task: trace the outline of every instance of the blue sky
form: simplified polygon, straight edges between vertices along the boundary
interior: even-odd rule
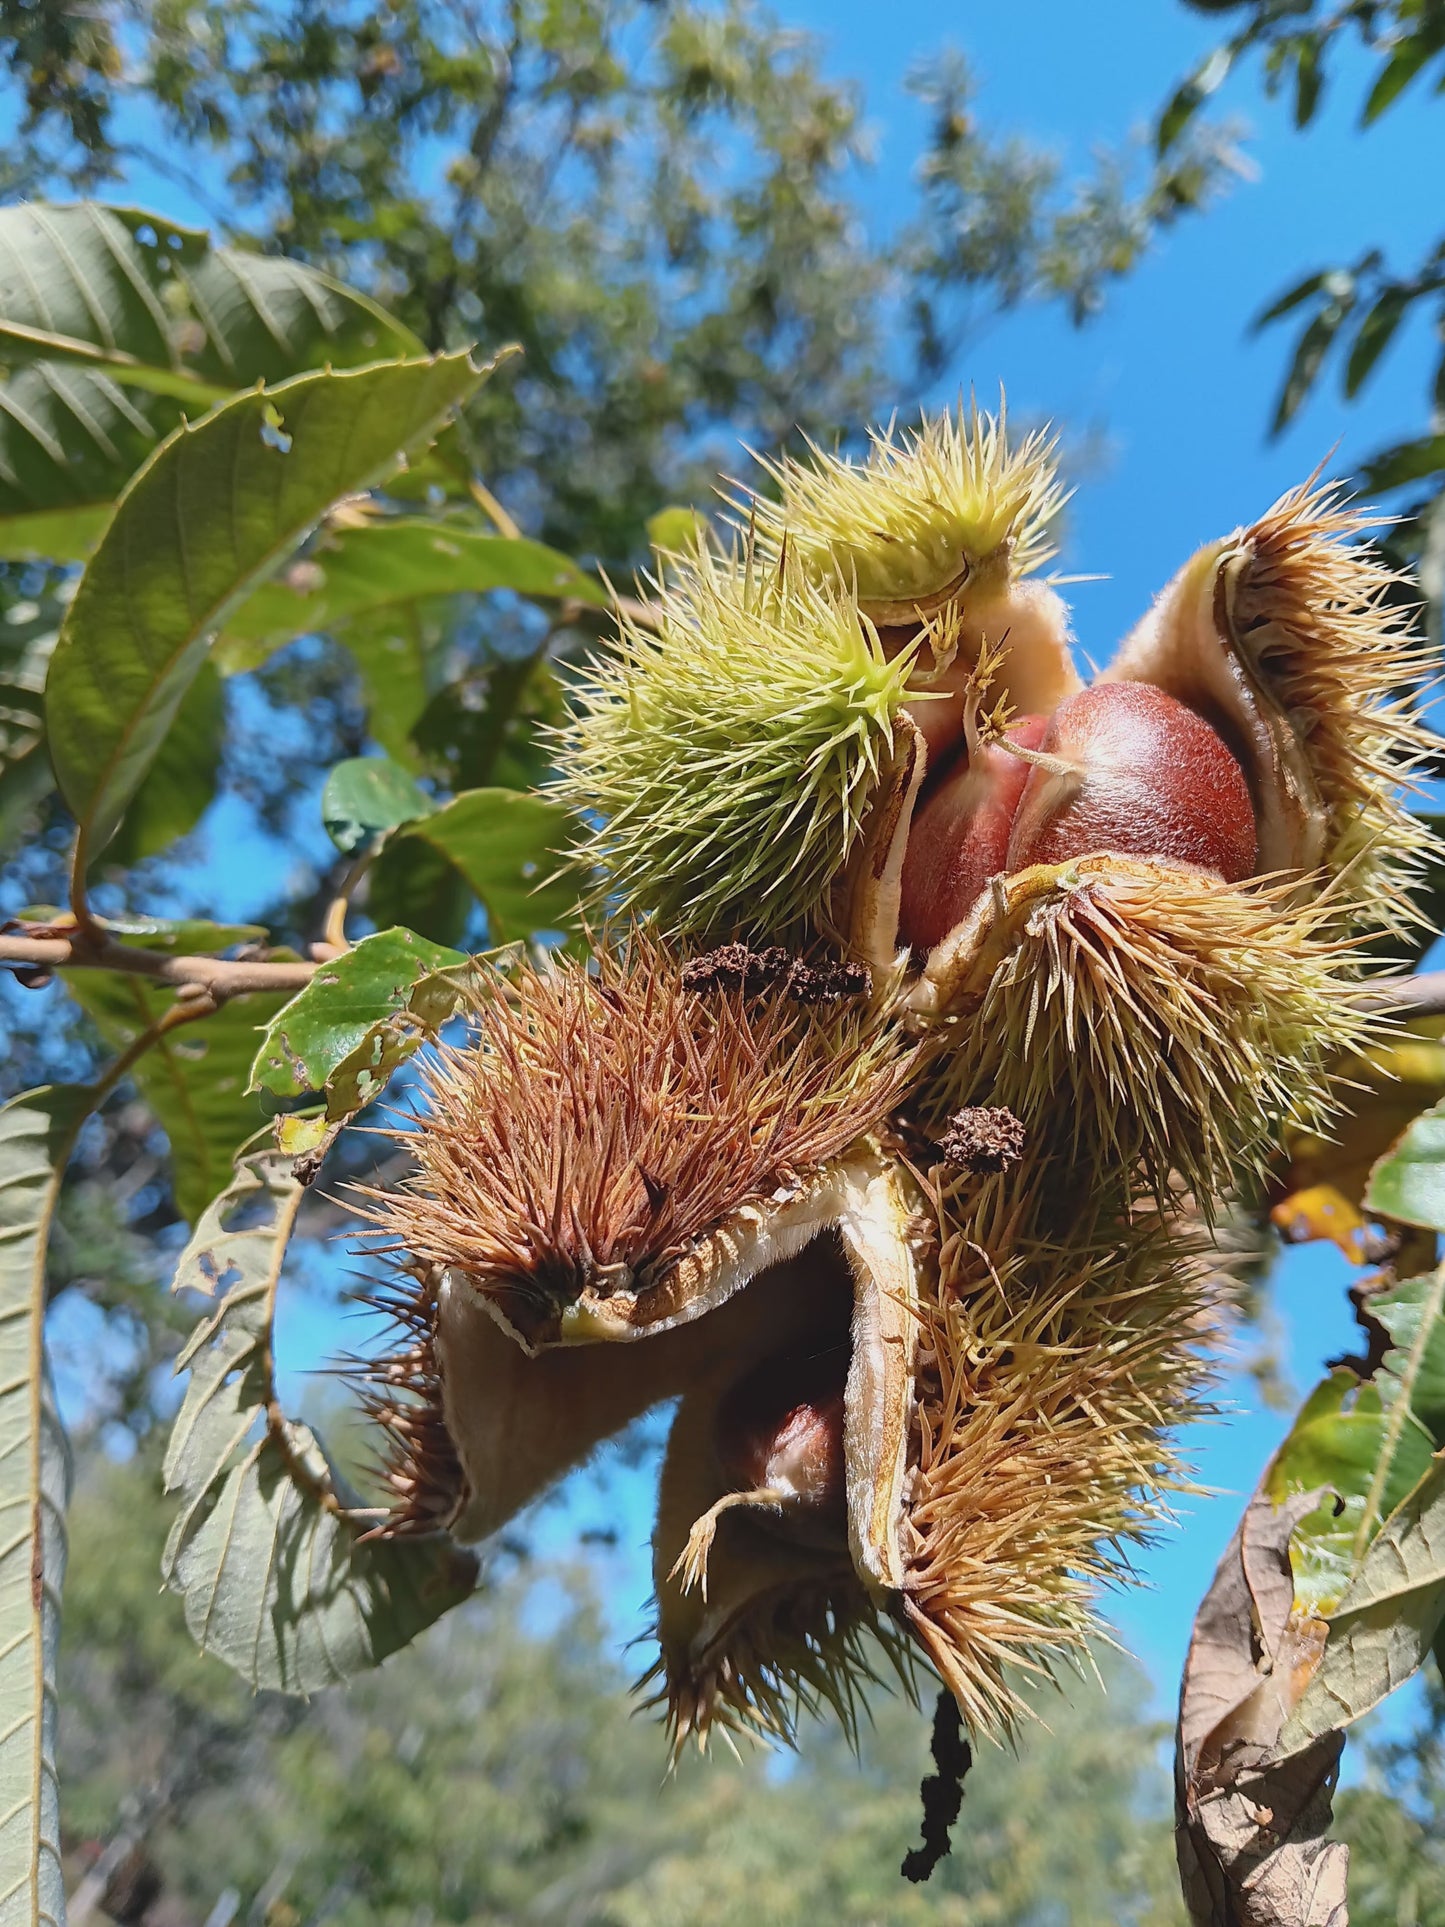
[[[1422,429],[1427,358],[1422,325],[1403,335],[1357,406],[1347,407],[1327,383],[1278,445],[1264,438],[1289,334],[1247,335],[1248,317],[1299,276],[1379,242],[1402,264],[1413,262],[1438,232],[1442,113],[1428,95],[1410,98],[1365,137],[1355,131],[1364,66],[1356,57],[1344,62],[1315,129],[1296,135],[1283,106],[1264,101],[1254,71],[1225,89],[1217,106],[1253,124],[1244,146],[1258,172],[1204,217],[1184,222],[1110,299],[1106,314],[1081,333],[1054,311],[1028,311],[1000,320],[972,345],[946,391],[973,383],[986,402],[1003,382],[1016,410],[1055,418],[1073,437],[1098,436],[1101,452],[1071,510],[1062,568],[1109,578],[1073,590],[1080,647],[1101,661],[1193,548],[1256,514],[1339,445],[1334,467]],[[882,226],[907,196],[909,171],[922,139],[920,110],[901,88],[908,67],[949,38],[969,56],[978,80],[977,112],[991,129],[1024,135],[1084,168],[1096,143],[1114,146],[1136,132],[1212,41],[1211,20],[1160,0],[1114,0],[1092,8],[1071,0],[1013,0],[1006,8],[895,0],[885,9],[856,0],[786,0],[782,18],[821,37],[832,72],[863,79],[877,159],[855,182],[866,218]],[[1252,1382],[1236,1376],[1224,1389],[1236,1410],[1197,1435],[1199,1477],[1222,1496],[1180,1502],[1184,1525],[1141,1562],[1151,1589],[1123,1596],[1114,1616],[1124,1642],[1143,1659],[1167,1702],[1177,1678],[1192,1613],[1255,1477],[1287,1421],[1258,1409]],[[1314,1249],[1287,1254],[1274,1285],[1289,1370],[1299,1391],[1314,1381],[1325,1358],[1353,1345],[1344,1260]],[[620,1638],[639,1630],[646,1587],[647,1498],[634,1476],[613,1482],[622,1528],[617,1552],[601,1556]],[[290,1383],[339,1342],[334,1317],[304,1298],[287,1308],[280,1344]],[[591,1488],[577,1488],[544,1517],[543,1542],[559,1547],[594,1508]],[[137,180],[132,191],[172,215],[195,217],[172,188]]]

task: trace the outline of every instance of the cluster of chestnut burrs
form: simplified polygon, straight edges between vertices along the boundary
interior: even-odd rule
[[[411,1177],[369,1207],[408,1277],[410,1348],[384,1370],[422,1403],[390,1402],[397,1531],[444,1527],[480,1539],[648,1408],[676,1400],[654,1531],[659,1691],[676,1737],[747,1726],[790,1737],[797,1709],[827,1701],[851,1724],[859,1686],[882,1669],[933,1668],[974,1733],[1004,1732],[1019,1714],[1019,1681],[1081,1655],[1101,1585],[1120,1576],[1184,1476],[1172,1435],[1202,1405],[1221,1286],[1210,1230],[1225,1205],[1249,1195],[1287,1128],[1321,1128],[1332,1111],[1331,1063],[1368,1036],[1357,988],[1365,940],[1404,921],[1425,834],[1399,800],[1420,748],[1411,647],[1361,517],[1312,483],[1187,562],[1100,677],[1080,681],[1064,601],[1039,573],[1061,503],[1050,443],[976,413],[874,438],[865,460],[814,453],[768,468],[766,493],[736,499],[736,537],[663,558],[655,601],[582,676],[558,751],[558,792],[577,810],[603,921],[593,957],[499,970],[483,982],[474,1041],[430,1064]]]

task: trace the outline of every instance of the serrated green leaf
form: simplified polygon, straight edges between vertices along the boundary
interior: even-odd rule
[[[373,301],[301,263],[227,247],[213,248],[204,232],[180,226],[144,209],[89,203],[58,205],[25,203],[0,210],[0,360],[13,369],[30,361],[73,362],[120,382],[207,406],[221,395],[258,380],[275,381],[323,363],[344,367],[424,352],[423,343]]]
[[[1371,1296],[1369,1310],[1393,1341],[1371,1380],[1362,1382],[1349,1368],[1337,1368],[1308,1398],[1272,1465],[1265,1488],[1272,1500],[1325,1487],[1334,1495],[1298,1525],[1290,1543],[1297,1605],[1331,1619],[1351,1589],[1384,1519],[1393,1514],[1430,1470],[1433,1457],[1445,1441],[1445,1272],[1444,1268]]]
[[[355,854],[382,833],[435,810],[436,803],[408,772],[386,757],[350,758],[332,769],[324,787],[321,802],[322,822],[330,839],[345,854]]]
[[[1341,1367],[1321,1383],[1306,1401],[1272,1465],[1265,1490],[1276,1503],[1291,1495],[1327,1487],[1334,1493],[1296,1527],[1290,1544],[1297,1605],[1313,1613],[1327,1616],[1346,1589],[1382,1513],[1401,1501],[1428,1468],[1435,1444],[1426,1430],[1409,1412],[1408,1403],[1390,1412],[1379,1388]]]
[[[403,1004],[393,1012],[370,1025],[354,1048],[336,1063],[326,1081],[324,1113],[307,1128],[287,1132],[285,1120],[278,1120],[277,1143],[286,1149],[294,1141],[319,1169],[319,1160],[344,1125],[379,1096],[394,1072],[440,1031],[441,1027],[467,999],[477,960],[468,959],[421,976],[410,988]]]
[[[252,1066],[249,1088],[285,1097],[325,1091],[338,1065],[397,1014],[407,1009],[417,982],[438,971],[469,962],[461,953],[441,947],[405,929],[390,929],[362,939],[346,953],[321,966],[311,981],[269,1022]]]
[[[452,523],[408,517],[337,529],[290,571],[257,589],[227,620],[222,661],[232,667],[253,667],[298,634],[322,631],[345,637],[345,624],[427,598],[508,590],[524,596],[579,601],[594,607],[607,606],[606,590],[566,556],[537,542],[488,534]]]
[[[99,540],[123,486],[181,420],[182,407],[174,398],[123,389],[109,377],[74,364],[40,363],[21,369],[0,385],[0,556],[21,558],[38,557],[62,562],[82,560]]]
[[[1413,298],[1407,290],[1397,287],[1384,290],[1375,301],[1360,326],[1346,363],[1345,390],[1347,397],[1354,398],[1394,335]]]
[[[310,1428],[277,1417],[270,1361],[274,1308],[286,1248],[302,1192],[281,1157],[266,1153],[242,1159],[228,1191],[208,1209],[177,1268],[174,1289],[226,1295],[195,1332],[180,1361],[191,1377],[164,1462],[165,1485],[182,1503],[166,1547],[162,1576],[184,1600],[187,1623],[201,1647],[221,1657],[255,1687],[307,1695],[375,1665],[468,1595],[476,1582],[476,1562],[443,1537],[361,1542],[371,1519],[350,1517],[357,1500],[338,1480]]]
[[[0,1511],[7,1522],[0,1554],[0,1927],[28,1927],[65,1920],[58,1801],[54,1762],[55,1666],[65,1554],[65,1516],[69,1487],[68,1448],[51,1400],[43,1359],[46,1245],[66,1162],[92,1099],[88,1089],[54,1087],[25,1093],[0,1109]]]
[[[483,788],[464,792],[430,816],[404,828],[389,839],[377,866],[383,881],[394,866],[405,866],[417,842],[427,844],[451,864],[488,913],[489,942],[495,946],[539,930],[571,931],[577,927],[577,878],[562,856],[573,835],[571,814],[555,803],[511,789]]]
[[[116,829],[216,634],[234,607],[301,541],[333,501],[385,478],[407,448],[425,440],[484,377],[463,353],[419,362],[384,363],[362,370],[312,374],[223,403],[201,422],[176,431],[127,487],[71,605],[51,662],[46,701],[47,730],[58,781],[79,822],[79,862],[98,852]]]
[[[63,614],[63,606],[48,594],[39,601],[14,601],[0,615],[0,854],[6,854],[18,841],[36,804],[53,788],[53,778],[44,748],[43,688],[49,660]]]
[[[1366,1208],[1377,1215],[1437,1230],[1445,1230],[1445,1101],[1415,1117],[1395,1144],[1374,1166],[1365,1195]]]
[[[286,1001],[283,993],[257,993],[230,999],[215,1012],[164,1037],[140,1058],[129,1074],[170,1141],[174,1198],[181,1214],[191,1223],[225,1183],[237,1148],[266,1123],[266,1110],[246,1089],[259,1033]],[[124,1049],[171,1007],[175,997],[167,987],[125,973],[79,969],[63,972],[69,991],[93,1019],[104,1040],[116,1050]]]
[[[164,850],[194,829],[214,798],[225,747],[226,703],[224,684],[210,663],[205,661],[183,699],[175,717],[104,855],[107,862],[123,869]]]
[[[0,386],[0,554],[78,561],[95,545],[126,482],[187,413],[195,418],[224,393],[262,381],[277,381],[324,363],[336,369],[422,352],[421,342],[367,298],[298,263],[209,245],[204,235],[133,208],[25,206],[0,209],[0,358],[12,372]]]

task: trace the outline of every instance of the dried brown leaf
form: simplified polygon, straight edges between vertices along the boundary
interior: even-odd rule
[[[1285,1762],[1276,1758],[1280,1731],[1317,1665],[1324,1644],[1324,1622],[1295,1612],[1288,1547],[1292,1529],[1321,1499],[1319,1492],[1295,1495],[1278,1507],[1261,1494],[1251,1500],[1196,1618],[1183,1684],[1176,1753],[1176,1841],[1184,1896],[1195,1927],[1347,1927],[1346,1888],[1348,1848],[1325,1838],[1344,1736],[1331,1733]]]

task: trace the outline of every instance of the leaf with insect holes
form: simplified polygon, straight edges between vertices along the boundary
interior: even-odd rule
[[[0,209],[0,359],[9,370],[33,361],[66,362],[104,371],[120,383],[206,405],[226,393],[259,380],[274,381],[324,363],[340,368],[425,352],[419,339],[370,299],[313,268],[275,255],[212,245],[205,233],[139,208],[89,203],[58,205],[28,202]]]
[[[209,244],[205,235],[136,208],[28,203],[0,209],[0,360],[10,373],[0,387],[0,554],[78,561],[101,535],[123,485],[188,412],[193,418],[230,391],[324,365],[340,369],[423,352],[423,344],[367,297],[298,262]]]
[[[382,1014],[370,1023],[350,1050],[333,1064],[325,1080],[324,1106],[281,1116],[276,1121],[276,1144],[286,1156],[301,1160],[295,1167],[296,1175],[308,1183],[314,1180],[331,1145],[348,1122],[381,1094],[393,1073],[439,1031],[469,997],[476,969],[485,960],[500,968],[506,952],[492,952],[487,960],[468,958],[421,975]],[[414,934],[391,931],[387,936]]]
[[[338,1066],[391,1019],[406,1009],[417,983],[449,967],[469,965],[464,954],[432,943],[408,930],[391,928],[362,939],[342,955],[320,966],[315,976],[270,1021],[255,1057],[248,1088],[286,1098],[325,1090]]]
[[[367,369],[313,374],[225,402],[197,424],[178,429],[128,485],[67,613],[47,679],[45,720],[60,788],[79,821],[78,863],[97,853],[112,836],[228,615],[299,543],[336,499],[384,480],[411,446],[424,442],[485,377],[464,352],[423,361],[382,363]]]
[[[280,1417],[275,1404],[271,1332],[285,1252],[303,1190],[274,1153],[243,1157],[227,1190],[206,1210],[178,1264],[173,1287],[220,1299],[201,1321],[177,1364],[191,1375],[164,1460],[165,1487],[181,1501],[164,1553],[163,1578],[183,1598],[187,1623],[200,1646],[228,1663],[254,1687],[307,1695],[376,1665],[469,1595],[475,1584],[477,1563],[442,1536],[365,1542],[370,1517],[352,1517],[359,1501],[336,1477],[311,1429]]]
[[[1276,1498],[1325,1486],[1332,1495],[1296,1529],[1292,1545],[1298,1602],[1329,1616],[1350,1587],[1378,1528],[1429,1472],[1432,1457],[1445,1443],[1445,1275],[1435,1272],[1403,1281],[1368,1298],[1368,1314],[1392,1341],[1372,1379],[1362,1382],[1350,1368],[1337,1367],[1305,1401],[1271,1468],[1268,1491]]]
[[[70,1475],[68,1447],[54,1407],[44,1367],[42,1336],[47,1236],[66,1162],[91,1103],[91,1092],[77,1087],[53,1087],[25,1093],[0,1109],[0,1507],[9,1523],[0,1555],[0,1927],[28,1927],[65,1918],[57,1787],[54,1761],[56,1653],[60,1628],[60,1595],[66,1555],[65,1517]]]
[[[1436,1461],[1387,1520],[1369,1546],[1343,1597],[1329,1615],[1330,1629],[1324,1656],[1284,1729],[1280,1744],[1285,1752],[1301,1751],[1324,1735],[1356,1722],[1412,1676],[1432,1649],[1445,1615],[1445,1461]]]

